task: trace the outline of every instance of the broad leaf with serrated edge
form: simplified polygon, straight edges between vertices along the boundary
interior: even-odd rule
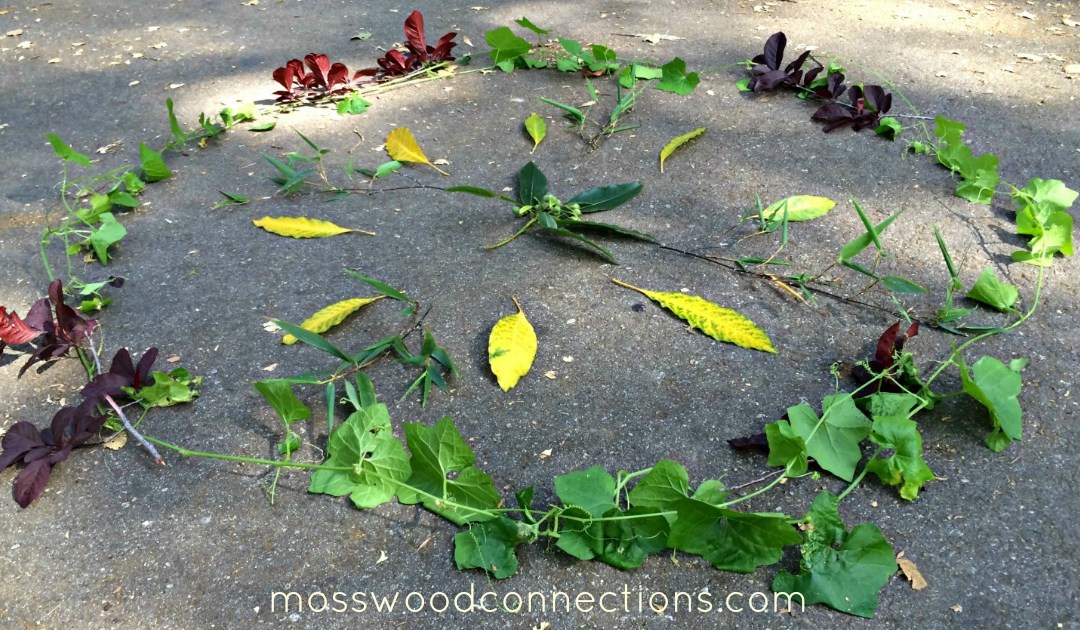
[[[707,335],[719,341],[732,343],[741,347],[773,353],[777,352],[767,334],[746,317],[734,310],[722,307],[698,296],[671,292],[657,292],[644,289],[613,279],[614,283],[640,293],[653,300]]]
[[[672,526],[668,542],[669,547],[704,557],[717,569],[741,573],[751,573],[758,567],[773,564],[779,561],[783,554],[783,547],[798,544],[801,539],[784,514],[743,513],[721,508],[699,500],[687,498],[676,502],[673,507],[677,510],[677,517]]]
[[[846,481],[852,480],[856,466],[861,458],[860,442],[870,434],[872,424],[856,406],[850,394],[835,394],[823,398],[823,419],[819,419],[813,409],[804,403],[788,408],[787,413],[793,432],[805,441],[808,455],[816,460],[819,466]]]
[[[312,472],[308,492],[337,496],[349,495],[356,508],[369,509],[390,501],[398,489],[411,475],[410,462],[402,444],[393,436],[388,411],[383,403],[354,412],[330,436],[327,447],[330,457],[324,462],[327,467],[347,467],[349,471],[322,469]]]
[[[836,202],[825,197],[809,195],[795,195],[775,202],[764,209],[762,217],[766,220],[783,217],[785,205],[788,222],[795,222],[811,220],[825,215],[835,206]]]
[[[252,221],[254,225],[274,234],[295,238],[320,238],[355,232],[370,235],[375,235],[371,232],[341,227],[331,222],[303,217],[271,217],[267,216],[260,219]]]
[[[873,429],[870,435],[870,440],[882,448],[894,450],[889,458],[876,458],[867,463],[867,471],[877,475],[882,482],[888,485],[900,486],[900,496],[907,500],[914,500],[924,483],[934,479],[935,475],[926,464],[922,456],[922,438],[916,422],[905,416],[874,416]]]
[[[533,153],[546,135],[547,128],[546,123],[543,118],[536,113],[532,113],[524,122],[525,129],[534,143],[531,153]]]
[[[407,504],[423,503],[424,507],[459,525],[489,519],[491,514],[468,509],[487,510],[498,508],[500,498],[490,476],[475,467],[475,454],[461,436],[450,417],[444,417],[431,426],[415,423],[405,423],[404,428],[411,456],[412,475],[406,485],[400,486],[397,493],[400,501]],[[427,492],[432,497],[416,492],[413,488]]]
[[[515,553],[516,546],[531,539],[527,534],[527,527],[503,515],[496,519],[471,525],[468,530],[456,534],[454,538],[454,557],[457,568],[463,570],[474,568],[482,569],[496,579],[503,579],[511,576],[517,571],[518,563]]]
[[[666,510],[676,501],[686,498],[689,493],[689,481],[688,474],[684,467],[676,462],[664,459],[656,463],[647,474],[638,481],[628,495],[629,505],[636,507],[645,507]]]
[[[599,517],[615,506],[615,479],[600,466],[594,466],[588,469],[554,477],[554,484],[557,495],[562,502],[567,505],[579,506],[593,517]]]
[[[339,324],[348,316],[364,306],[381,299],[386,296],[375,296],[377,297],[347,299],[323,308],[300,324],[303,329],[316,333],[322,333]],[[299,340],[295,336],[288,334],[282,338],[282,343],[288,345],[294,344]]]
[[[691,140],[703,134],[708,129],[703,127],[682,135],[678,136],[667,143],[662,149],[660,153],[660,170],[663,174],[665,160],[676,150]]]
[[[519,311],[515,314],[506,316],[499,320],[492,329],[489,337],[488,350],[490,367],[503,391],[507,391],[515,386],[521,377],[527,374],[530,370],[538,348],[537,336],[516,298],[512,298]]]
[[[409,129],[405,127],[399,127],[391,131],[386,140],[385,147],[391,159],[401,162],[423,163],[428,165],[444,175],[449,175],[445,171],[441,170],[428,159],[418,144],[415,138]]]
[[[801,572],[797,575],[782,570],[773,580],[773,590],[777,593],[801,593],[807,604],[822,603],[839,611],[868,618],[872,616],[878,605],[880,590],[897,570],[893,549],[876,526],[869,524],[858,525],[847,533],[837,510],[837,497],[823,490],[818,496],[803,521],[807,535],[802,547]]]
[[[969,292],[966,293],[966,297],[982,303],[1000,311],[1008,311],[1012,310],[1018,298],[1018,291],[1015,286],[998,280],[991,266],[987,266]]]
[[[1022,384],[1019,368],[1015,369],[990,356],[983,356],[969,368],[963,361],[960,362],[963,390],[982,404],[989,410],[994,427],[993,431],[987,436],[986,442],[992,451],[999,452],[1005,449],[1011,441],[1022,439],[1022,409],[1017,398],[1021,390]]]

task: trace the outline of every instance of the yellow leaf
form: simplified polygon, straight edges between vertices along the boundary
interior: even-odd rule
[[[703,127],[683,135],[677,137],[673,139],[664,146],[660,153],[660,168],[662,174],[664,171],[664,162],[674,151],[689,141],[699,136],[705,132],[707,128]]]
[[[542,140],[545,138],[547,129],[544,119],[536,113],[533,113],[525,120],[524,125],[529,135],[534,142],[534,146],[531,153],[535,152],[536,149]]]
[[[444,175],[449,175],[445,171],[441,170],[430,161],[419,146],[415,138],[409,129],[404,127],[399,127],[391,131],[386,140],[385,148],[391,159],[403,162],[410,162],[427,164]]]
[[[917,568],[914,562],[899,556],[896,560],[905,577],[910,581],[914,590],[923,590],[929,585]]]
[[[348,316],[362,307],[385,297],[381,295],[376,297],[347,299],[328,306],[320,310],[307,319],[301,324],[301,328],[316,333],[322,333],[339,324]],[[282,338],[282,343],[288,345],[295,344],[298,340],[294,335],[287,334]]]
[[[121,431],[108,440],[103,443],[103,445],[106,449],[113,450],[120,450],[127,442],[127,431]]]
[[[529,372],[536,354],[538,343],[534,329],[527,319],[516,298],[512,298],[518,309],[518,313],[501,318],[495,325],[490,333],[488,350],[490,367],[503,391],[507,391],[516,385],[521,377]]]
[[[614,283],[640,293],[653,300],[707,335],[719,341],[732,343],[741,347],[773,353],[777,352],[767,334],[746,317],[734,310],[725,308],[698,296],[672,292],[659,292],[642,289],[612,278]]]
[[[345,228],[326,221],[302,217],[267,217],[257,220],[253,220],[253,224],[271,233],[294,238],[319,238],[353,232],[374,236],[374,232]]]
[[[782,219],[784,215],[784,209],[786,204],[787,220],[791,222],[806,221],[825,215],[834,207],[836,202],[828,198],[810,195],[796,195],[775,202],[763,210],[762,215],[765,220]]]

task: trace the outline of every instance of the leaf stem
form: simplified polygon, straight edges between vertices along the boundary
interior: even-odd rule
[[[538,222],[538,218],[533,217],[520,229],[508,238],[498,243],[484,247],[485,250],[492,250],[504,246],[518,237]]]

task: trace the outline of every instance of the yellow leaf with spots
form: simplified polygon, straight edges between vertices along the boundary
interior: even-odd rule
[[[707,335],[719,341],[732,343],[741,347],[773,353],[777,352],[767,334],[749,319],[735,310],[725,308],[698,296],[672,292],[660,292],[647,290],[613,279],[611,280],[618,285],[638,292],[653,300]]]
[[[401,162],[410,162],[427,164],[445,176],[449,174],[441,170],[430,161],[419,146],[415,138],[409,129],[404,127],[399,127],[391,131],[386,140],[385,148],[391,159]]]
[[[530,370],[537,351],[538,343],[535,332],[516,298],[512,298],[518,309],[518,313],[501,318],[495,325],[490,333],[488,350],[490,367],[503,391],[507,391],[515,386],[521,377],[527,374]]]
[[[375,236],[373,232],[342,227],[330,222],[306,217],[271,217],[267,216],[253,221],[254,225],[277,235],[295,238],[320,238],[354,232]]]
[[[339,324],[348,316],[366,305],[386,297],[381,295],[376,297],[347,299],[328,306],[320,310],[300,324],[302,329],[317,333],[322,333]],[[286,334],[282,340],[283,344],[290,345],[295,344],[298,340],[294,335]]]
[[[708,128],[702,127],[683,135],[677,137],[668,142],[662,149],[660,153],[660,170],[663,174],[665,160],[677,149],[705,132]]]

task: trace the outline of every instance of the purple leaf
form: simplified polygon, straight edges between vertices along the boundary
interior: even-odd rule
[[[777,70],[782,60],[786,44],[786,35],[782,32],[777,32],[770,36],[765,44],[763,60],[768,67],[773,70]]]
[[[4,450],[0,455],[0,471],[8,467],[23,457],[33,449],[44,446],[38,429],[31,423],[24,421],[19,421],[10,427],[0,442]]]
[[[13,491],[14,499],[21,508],[26,508],[43,492],[51,473],[52,462],[47,458],[42,458],[34,461],[26,465],[16,478]]]
[[[415,54],[421,63],[427,63],[427,58],[428,48],[425,39],[423,17],[419,10],[414,10],[406,19],[404,25],[404,32],[406,37],[407,43],[406,47],[414,54]]]

